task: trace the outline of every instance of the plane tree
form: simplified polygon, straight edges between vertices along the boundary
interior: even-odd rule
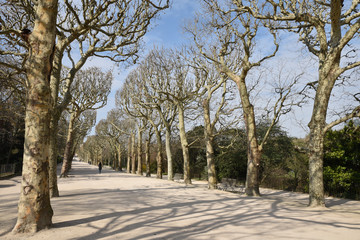
[[[149,107],[149,103],[148,98],[144,91],[145,87],[142,80],[141,73],[139,69],[135,69],[128,75],[124,84],[122,88],[118,91],[116,95],[117,105],[123,112],[134,118],[140,119],[144,119],[149,122],[154,130],[156,136],[157,144],[157,178],[162,179],[162,166],[163,158],[162,151],[163,153],[162,140],[162,134],[161,134],[163,126],[160,118],[152,107]]]
[[[52,102],[52,113],[50,141],[50,176],[51,196],[59,196],[56,179],[56,161],[58,154],[56,141],[58,132],[58,123],[62,113],[70,103],[71,95],[69,91],[75,75],[89,59],[94,57],[107,59],[119,64],[124,62],[128,64],[136,61],[141,44],[141,40],[146,33],[152,21],[158,14],[169,6],[169,0],[140,1],[126,0],[95,1],[89,0],[77,2],[65,0],[59,3],[59,10],[57,18],[57,40],[54,48],[53,63],[50,81]],[[4,9],[1,20],[3,40],[7,49],[0,53],[7,56],[12,56],[13,61],[5,61],[0,63],[10,69],[6,75],[11,76],[23,73],[24,69],[23,65],[26,60],[26,34],[30,33],[29,25],[33,24],[35,13],[34,5],[29,1],[9,1],[1,4]],[[65,77],[67,93],[61,100],[59,97],[59,87],[62,79],[61,74],[65,58],[71,65]]]
[[[332,94],[338,92],[333,90],[339,85],[344,88],[344,84],[350,73],[359,69],[360,62],[356,56],[357,52],[356,45],[358,43],[360,24],[360,16],[359,12],[360,0],[347,1],[339,0],[316,0],[294,1],[286,0],[261,2],[256,0],[251,0],[247,1],[234,1],[234,7],[231,11],[242,15],[245,11],[257,19],[261,19],[269,22],[269,26],[273,29],[281,29],[298,34],[299,40],[306,48],[311,55],[317,59],[318,63],[318,77],[307,83],[306,87],[316,91],[313,97],[313,107],[311,119],[308,125],[310,131],[309,136],[308,152],[309,158],[309,206],[325,206],[323,175],[324,141],[324,137],[327,131],[333,127],[349,119],[356,117],[360,117],[360,107],[357,100],[358,91],[353,89],[349,91],[346,95],[353,96],[353,101],[346,110],[336,118],[331,118],[328,109],[331,103],[330,98],[336,99]]]
[[[168,49],[164,50],[154,51],[150,55],[154,73],[154,77],[153,80],[147,83],[150,89],[156,92],[157,96],[157,101],[161,102],[167,102],[174,106],[177,113],[179,133],[183,156],[184,166],[184,180],[185,184],[191,184],[189,153],[189,148],[191,144],[188,142],[186,134],[185,121],[186,116],[184,111],[188,111],[195,101],[196,97],[202,94],[203,79],[196,76],[192,70],[191,66],[187,63],[188,53],[185,49],[181,51]]]
[[[91,110],[95,110],[101,108],[106,105],[107,101],[108,94],[110,93],[112,80],[113,79],[111,71],[103,72],[100,68],[96,67],[91,67],[85,70],[80,70],[75,77],[75,81],[72,87],[71,95],[71,106],[68,110],[70,114],[69,126],[67,136],[67,140],[64,152],[64,156],[62,168],[61,172],[60,177],[67,177],[69,171],[71,166],[72,158],[72,151],[74,142],[74,138],[75,124],[81,114],[85,111]]]
[[[13,230],[14,233],[35,232],[51,226],[52,222],[53,211],[50,203],[49,186],[49,174],[48,170],[49,164],[49,135],[51,102],[50,85],[49,81],[52,67],[52,57],[54,53],[55,36],[56,28],[56,21],[58,6],[58,0],[36,1],[35,19],[32,33],[26,32],[25,37],[27,53],[25,68],[26,70],[26,105],[25,128],[25,137],[22,179],[20,197],[18,205],[18,218]],[[19,32],[6,28],[3,24],[3,15],[1,15],[1,35],[7,32]]]
[[[253,99],[251,95],[256,87],[260,87],[258,79],[252,82],[250,74],[259,68],[265,61],[274,57],[278,50],[279,46],[276,33],[271,29],[266,28],[266,22],[254,19],[249,13],[238,14],[231,11],[236,5],[230,1],[226,2],[213,0],[203,0],[203,10],[195,19],[193,24],[186,27],[187,32],[191,35],[194,43],[201,55],[213,64],[219,73],[234,81],[238,89],[240,98],[246,132],[248,149],[247,158],[248,156],[246,183],[245,190],[247,195],[256,196],[260,195],[259,186],[260,182],[259,173],[263,148],[272,128],[279,120],[281,115],[290,111],[294,102],[291,97],[291,91],[299,77],[295,77],[286,84],[284,83],[276,87],[272,97],[276,100],[269,114],[271,118],[271,123],[265,135],[260,143],[256,128],[256,116]],[[271,39],[272,44],[272,48],[267,46],[266,51],[259,51],[260,46],[257,41],[260,30],[263,36],[268,32],[267,37]]]

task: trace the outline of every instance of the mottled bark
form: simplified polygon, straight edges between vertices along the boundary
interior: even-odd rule
[[[236,82],[239,92],[243,111],[244,119],[246,130],[248,151],[247,152],[247,173],[245,187],[245,193],[249,196],[260,196],[259,184],[260,186],[259,173],[261,154],[262,150],[258,143],[256,132],[256,124],[255,117],[254,108],[250,101],[250,96],[246,84],[245,79],[247,75],[248,69],[244,68],[240,76],[229,74],[232,79]]]
[[[52,115],[50,127],[50,144],[49,148],[50,152],[49,156],[49,185],[50,197],[59,197],[59,192],[57,184],[57,167],[58,149],[58,145],[57,141],[58,135],[57,137],[58,129],[58,120],[54,117],[56,116]]]
[[[131,172],[132,174],[136,174],[136,149],[135,140],[135,136],[132,132],[131,137],[131,146],[132,144],[131,153],[131,161],[132,159],[131,163],[132,167],[131,165]]]
[[[122,171],[121,161],[122,155],[121,144],[118,144],[118,156],[117,154],[118,158],[116,162],[116,160],[113,162],[117,163],[115,165],[115,171]]]
[[[207,139],[206,140],[206,153],[208,173],[208,188],[211,189],[216,189],[217,187],[217,181],[215,163],[215,157],[213,145],[213,138],[209,138]]]
[[[150,140],[146,140],[145,158],[146,170],[146,177],[150,177],[151,176],[150,167]]]
[[[158,179],[162,179],[162,160],[163,162],[162,153],[162,144],[161,135],[160,131],[156,130],[155,129],[156,134],[157,144],[157,151],[158,149],[157,156],[157,177]]]
[[[165,139],[166,147],[166,153],[168,168],[168,180],[172,181],[174,180],[173,167],[173,162],[171,148],[171,131],[170,126],[168,127],[166,127],[166,141]]]
[[[131,147],[132,149],[131,144],[131,137],[129,137],[128,144],[128,149],[127,164],[127,173],[131,173]]]
[[[184,109],[180,106],[178,107],[179,113],[178,112],[179,122],[179,132],[182,150],[183,155],[184,167],[184,183],[187,184],[191,184],[190,167],[189,151],[189,147],[186,135],[185,125],[184,116]]]
[[[335,61],[320,65],[319,74],[319,83],[315,98],[311,120],[308,126],[310,130],[309,139],[309,206],[325,206],[324,188],[323,179],[323,157],[324,137],[325,133],[324,129],[326,125],[326,120],[328,105],[333,87],[338,76],[339,66],[339,58],[336,57]]]
[[[72,113],[70,117],[69,126],[67,137],[67,139],[65,147],[63,161],[60,177],[67,177],[71,167],[72,156],[74,137],[74,126],[76,118],[76,114],[74,113]]]
[[[214,139],[213,137],[213,133],[211,125],[210,114],[210,104],[209,99],[205,99],[203,103],[204,115],[204,120],[205,126],[204,131],[206,146],[206,156],[207,160],[208,176],[208,188],[211,189],[216,189],[217,187],[216,169],[215,166],[215,158],[213,144]]]
[[[26,67],[28,84],[26,99],[25,137],[22,179],[20,197],[18,205],[18,217],[17,222],[13,230],[14,233],[27,232],[35,232],[51,226],[52,222],[53,211],[50,204],[49,185],[49,140],[51,98],[50,89],[50,78],[52,58],[55,41],[55,28],[57,12],[57,0],[38,0],[36,7],[36,18],[34,28],[28,39],[29,43],[29,59]]]
[[[138,164],[137,173],[138,175],[142,175],[142,161],[143,163],[142,157],[143,159],[142,154],[142,133],[143,133],[139,128],[138,131],[138,137],[137,154]]]

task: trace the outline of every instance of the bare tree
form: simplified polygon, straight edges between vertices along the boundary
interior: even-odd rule
[[[158,0],[152,1],[144,0],[138,1],[128,0],[92,1],[88,0],[79,2],[66,0],[60,3],[57,25],[57,40],[53,62],[53,69],[51,77],[52,115],[50,141],[50,182],[51,196],[55,197],[59,195],[57,187],[56,174],[57,144],[58,124],[61,114],[66,108],[70,102],[71,96],[69,91],[75,75],[83,66],[89,58],[94,57],[105,58],[117,63],[126,62],[135,62],[138,57],[138,53],[140,49],[140,41],[147,31],[151,22],[160,12],[169,7],[169,0]],[[1,65],[6,66],[7,71],[1,72],[9,78],[24,73],[23,65],[26,60],[26,42],[20,40],[19,37],[25,40],[27,28],[34,20],[35,13],[34,6],[30,1],[11,1],[7,3],[1,3],[3,8],[1,22],[2,27],[0,34],[6,36],[1,40],[8,49],[0,51],[2,55],[12,57],[7,61],[0,61]],[[59,86],[61,79],[62,66],[64,55],[69,59],[72,65],[65,76],[67,93],[63,99],[59,99]],[[77,54],[80,50],[80,57],[76,59],[72,56]]]
[[[184,161],[184,180],[185,184],[191,184],[189,153],[189,147],[191,143],[189,144],[186,136],[185,123],[185,112],[189,106],[193,103],[198,95],[201,95],[200,90],[203,84],[201,83],[202,79],[196,77],[193,73],[191,68],[186,61],[187,55],[186,50],[180,51],[170,50],[152,51],[152,64],[156,69],[155,79],[158,80],[149,82],[151,88],[157,92],[158,96],[158,101],[165,102],[170,102],[176,109],[178,116],[178,126]]]
[[[307,86],[316,90],[315,95],[312,116],[308,126],[310,130],[309,139],[309,194],[309,206],[325,206],[323,178],[323,144],[325,132],[334,126],[351,118],[360,116],[360,105],[356,106],[341,117],[329,123],[325,122],[328,116],[328,106],[330,101],[330,97],[335,85],[342,82],[341,76],[346,72],[359,67],[360,63],[356,58],[356,49],[350,44],[358,39],[360,25],[359,0],[348,1],[338,0],[308,0],[299,2],[287,0],[283,1],[266,1],[264,6],[263,4],[254,0],[249,1],[234,1],[237,7],[233,10],[239,13],[246,11],[257,18],[273,21],[272,28],[283,29],[299,34],[299,39],[306,47],[308,51],[318,59],[319,66],[318,71],[318,79],[307,84]]]
[[[95,110],[100,108],[106,105],[107,101],[107,97],[111,90],[112,76],[111,72],[103,73],[98,67],[93,67],[79,72],[76,76],[75,83],[72,90],[72,106],[70,110],[70,116],[68,134],[66,146],[65,148],[63,164],[60,177],[67,177],[68,173],[70,169],[72,160],[71,151],[73,148],[74,133],[75,127],[74,125],[76,120],[79,118],[80,114],[87,110]]]
[[[153,83],[156,82],[163,76],[161,66],[157,66],[156,59],[159,53],[155,48],[140,64],[138,68],[139,74],[144,88],[143,93],[146,97],[146,101],[140,102],[143,107],[152,109],[158,113],[163,125],[165,128],[165,144],[167,161],[168,169],[168,180],[173,181],[173,162],[171,148],[171,136],[173,124],[177,115],[177,106],[171,102],[166,100],[166,95],[159,93],[165,90],[164,85],[158,85]]]
[[[277,91],[278,97],[272,112],[272,120],[265,136],[260,143],[256,131],[256,120],[254,106],[250,94],[253,89],[249,82],[249,72],[259,66],[268,59],[274,57],[278,49],[277,36],[271,29],[269,33],[273,40],[273,49],[264,54],[259,54],[256,50],[256,39],[258,31],[267,31],[263,27],[265,23],[254,19],[251,15],[246,13],[242,14],[233,13],[233,3],[213,0],[203,0],[204,11],[201,17],[197,17],[194,24],[186,29],[192,36],[195,44],[203,56],[214,64],[218,72],[233,80],[236,84],[239,91],[243,113],[247,137],[248,151],[248,160],[246,182],[246,194],[252,196],[256,196],[260,195],[259,188],[259,169],[261,162],[261,157],[262,151],[270,132],[273,127],[279,120],[280,116],[288,111],[288,107],[292,105],[292,102],[286,104],[286,100],[290,97],[291,89],[297,81],[295,81]]]
[[[160,117],[155,114],[155,110],[151,107],[149,107],[149,102],[148,95],[144,91],[146,90],[141,73],[138,69],[134,69],[128,76],[121,90],[117,92],[117,104],[122,110],[124,112],[134,118],[142,118],[147,120],[151,125],[155,132],[156,137],[157,141],[158,150],[157,157],[157,178],[162,178],[162,163],[163,159],[162,154],[163,149],[162,146],[162,142],[161,131],[163,127]]]
[[[217,189],[217,179],[215,162],[214,139],[219,132],[221,132],[219,128],[217,130],[215,125],[219,124],[221,115],[226,115],[230,123],[230,117],[228,113],[229,112],[233,113],[233,109],[225,109],[229,99],[227,97],[231,91],[227,87],[227,76],[218,72],[210,60],[210,62],[200,54],[199,54],[194,50],[192,50],[193,58],[189,62],[196,73],[197,77],[204,79],[204,88],[206,91],[203,96],[199,96],[201,105],[203,109],[204,131],[206,149],[208,184],[209,189]],[[217,96],[220,101],[213,101]],[[220,89],[221,91],[220,95],[216,95],[219,91]]]
[[[51,99],[49,82],[52,66],[52,57],[54,53],[55,35],[56,28],[57,6],[58,1],[54,0],[39,0],[36,4],[35,21],[33,31],[26,33],[26,38],[28,45],[28,59],[26,67],[27,81],[27,91],[25,127],[25,137],[22,180],[20,196],[18,207],[18,217],[17,222],[13,230],[14,233],[27,232],[35,232],[51,226],[52,222],[53,211],[50,204],[49,187],[49,132]],[[5,30],[2,25],[2,31]]]

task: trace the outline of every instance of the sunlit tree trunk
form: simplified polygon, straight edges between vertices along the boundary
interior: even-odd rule
[[[128,149],[127,164],[127,173],[131,173],[131,147],[132,149],[131,145],[132,141],[131,143],[131,137],[129,137],[128,144]]]
[[[142,161],[143,163],[142,158],[142,136],[143,130],[142,132],[139,128],[138,130],[138,139],[137,152],[138,164],[137,173],[138,175],[142,175]]]
[[[52,103],[52,110],[51,108],[52,113],[50,127],[50,162],[49,179],[50,197],[59,197],[59,192],[57,184],[57,170],[58,148],[58,127],[61,114],[64,108],[64,105],[60,107],[58,105],[59,87],[61,75],[62,61],[63,55],[63,51],[58,51],[59,48],[63,47],[63,43],[58,41],[54,50],[53,69],[51,74],[50,83]],[[66,101],[67,103],[70,101]]]
[[[214,140],[212,131],[211,127],[210,112],[210,104],[208,99],[204,100],[203,104],[204,114],[204,120],[205,126],[204,131],[206,146],[206,151],[208,178],[208,188],[211,189],[216,189],[217,187],[216,169],[215,166],[215,158],[213,144]]]
[[[256,132],[256,126],[254,108],[250,102],[250,98],[249,93],[246,86],[245,79],[248,70],[244,69],[241,76],[232,76],[232,79],[236,82],[240,95],[244,118],[246,130],[248,150],[247,153],[248,162],[247,160],[247,173],[245,187],[245,193],[249,196],[260,196],[259,185],[260,185],[259,174],[260,163],[261,155],[261,149],[258,143]]]
[[[121,144],[118,144],[118,158],[117,163],[115,167],[115,170],[118,171],[122,171],[121,160],[122,157]]]
[[[57,0],[38,0],[36,7],[36,18],[34,28],[28,39],[29,43],[29,55],[28,64],[26,67],[28,84],[27,88],[26,103],[25,132],[25,138],[23,164],[22,179],[19,203],[18,204],[18,218],[15,226],[13,230],[14,233],[27,232],[35,232],[51,226],[52,222],[53,211],[50,204],[49,185],[49,138],[51,97],[50,92],[50,78],[52,58],[55,41],[55,28],[57,12]]]
[[[323,151],[326,120],[328,105],[333,87],[338,76],[340,58],[339,57],[330,63],[321,65],[319,72],[319,83],[315,98],[311,120],[308,126],[310,130],[309,139],[309,206],[325,206],[324,188],[323,179]]]
[[[184,180],[185,184],[191,184],[190,168],[189,153],[189,148],[187,139],[186,134],[184,116],[184,110],[180,105],[178,108],[179,112],[179,116],[178,114],[179,120],[179,132],[182,150],[183,154],[184,168]]]
[[[57,184],[57,168],[58,148],[58,143],[57,138],[58,138],[57,134],[58,130],[58,122],[53,115],[51,119],[50,130],[51,134],[50,135],[50,144],[49,151],[50,149],[49,160],[49,167],[50,165],[49,172],[49,185],[50,197],[59,197],[59,192]]]
[[[162,179],[162,159],[163,161],[162,154],[162,146],[161,133],[156,128],[155,133],[156,131],[157,147],[157,151],[158,149],[157,156],[157,177],[158,179]]]
[[[132,148],[131,149],[131,157],[132,159],[131,164],[132,164],[131,168],[131,172],[132,174],[136,174],[136,153],[135,136],[133,132],[131,135]]]
[[[150,167],[150,140],[146,140],[145,158],[146,168],[146,177],[150,177],[151,176]]]
[[[72,113],[70,117],[69,126],[66,144],[64,152],[64,155],[62,167],[60,177],[67,177],[70,169],[71,168],[72,154],[73,149],[74,133],[74,126],[76,118],[77,118],[75,113]]]
[[[174,180],[173,169],[173,162],[171,148],[171,132],[170,127],[166,127],[166,141],[165,139],[166,147],[166,152],[168,167],[168,180],[172,181]]]

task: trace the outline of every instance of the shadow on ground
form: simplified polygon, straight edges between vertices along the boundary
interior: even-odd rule
[[[53,229],[42,231],[25,239],[44,239],[55,236],[59,239],[187,239],[334,239],[342,237],[348,239],[357,239],[360,234],[360,203],[356,201],[328,199],[328,209],[315,209],[307,208],[307,195],[280,191],[264,190],[264,197],[246,197],[242,195],[215,190],[208,190],[203,187],[188,187],[178,183],[115,172],[105,168],[102,174],[98,174],[96,167],[74,161],[73,170],[70,178],[59,180],[59,185],[61,197],[52,199],[52,204],[55,214],[53,220]],[[14,201],[17,197],[10,195],[4,203],[1,196],[0,215],[8,213],[7,221],[14,223],[16,213]],[[0,234],[7,239],[14,237],[7,233],[11,230],[12,224],[2,224]],[[14,188],[5,184],[1,191]],[[1,223],[5,219],[0,217]]]

